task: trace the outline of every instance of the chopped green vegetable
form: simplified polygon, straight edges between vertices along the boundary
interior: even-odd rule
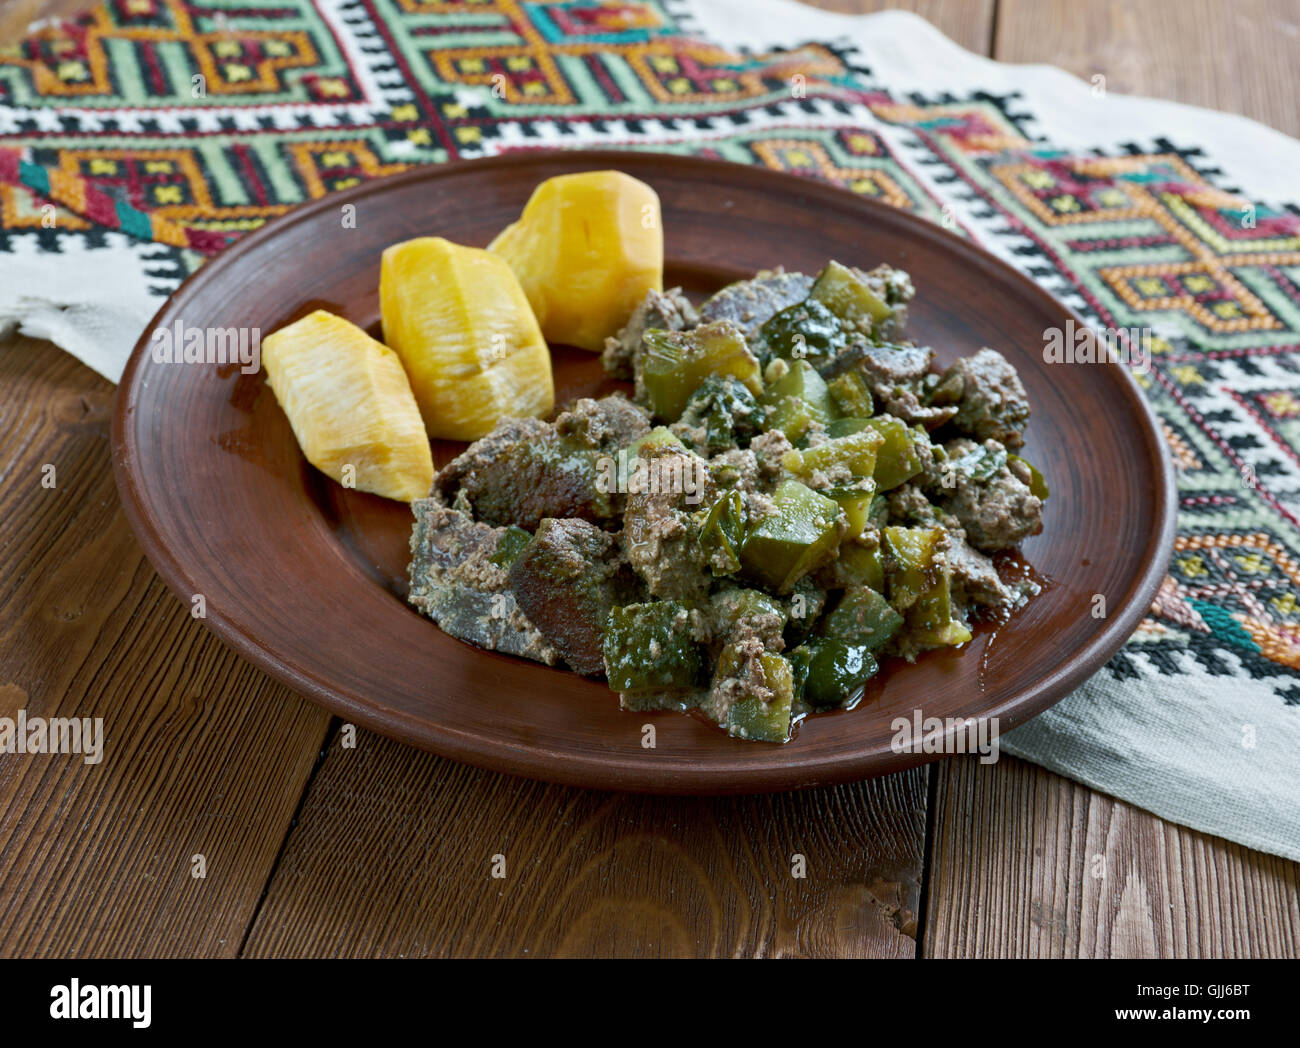
[[[865,417],[841,417],[830,422],[827,427],[827,437],[832,438],[838,438],[860,432],[868,427],[871,418]]]
[[[784,635],[786,646],[791,647],[797,644],[812,631],[827,601],[826,592],[810,577],[806,576],[797,581],[786,599],[787,613],[788,617]]]
[[[876,467],[873,475],[880,491],[887,491],[899,486],[922,472],[923,464],[920,449],[922,443],[928,446],[929,440],[921,426],[908,428],[899,418],[888,416],[869,420],[869,425],[883,436],[884,442],[877,456]]]
[[[826,384],[835,407],[841,416],[857,419],[866,419],[874,414],[874,401],[869,387],[861,372],[854,370],[850,370],[834,377]]]
[[[620,692],[693,688],[697,683],[703,667],[701,651],[692,636],[689,611],[685,606],[674,601],[657,601],[611,609],[604,637],[603,649],[606,674],[611,688]]]
[[[879,592],[883,591],[885,587],[882,554],[879,546],[870,547],[856,541],[845,541],[834,564],[836,579],[841,586],[866,586]]]
[[[789,661],[777,653],[765,652],[756,659],[760,679],[736,675],[741,671],[742,659],[738,647],[728,645],[719,657],[715,681],[724,680],[742,693],[733,699],[727,711],[726,728],[729,734],[743,739],[772,742],[785,742],[790,736],[794,689],[793,673]]]
[[[789,360],[807,360],[816,367],[832,359],[837,351],[847,344],[848,338],[839,319],[822,302],[811,298],[779,311],[762,326],[762,338],[768,355]]]
[[[810,293],[810,298],[819,301],[841,320],[851,324],[857,324],[865,330],[876,330],[882,322],[893,316],[893,309],[874,292],[854,271],[838,262],[831,261],[817,277]]]
[[[735,377],[755,396],[761,395],[763,387],[759,362],[747,347],[740,329],[729,321],[721,320],[685,331],[675,332],[651,330],[644,333],[645,352],[641,373],[645,393],[653,414],[669,422],[678,421],[696,388],[710,375],[729,375]]]
[[[893,562],[892,570],[887,573],[889,602],[898,611],[903,612],[909,633],[925,646],[954,645],[964,643],[971,638],[969,628],[952,618],[950,570],[936,557],[945,533],[939,528],[886,527],[882,533],[883,543]]]
[[[940,528],[889,526],[882,530],[883,546],[892,563],[887,573],[889,601],[896,610],[903,611],[911,607],[933,584],[936,569],[934,564],[936,552],[945,536]]]
[[[667,426],[657,426],[644,435],[632,441],[625,450],[626,457],[629,469],[633,461],[641,456],[643,452],[647,452],[654,448],[669,447],[684,449],[682,441]]]
[[[960,373],[954,371],[943,376],[933,375],[927,376],[923,392],[923,402],[930,406],[948,406],[959,403],[964,389],[964,382]]]
[[[1050,494],[1050,490],[1042,474],[1032,463],[1020,456],[1012,454],[1008,456],[1008,462],[1020,462],[1028,469],[1031,479],[1029,484],[1030,492],[1041,500],[1046,500]]]
[[[878,451],[884,442],[884,437],[874,429],[868,427],[859,432],[832,439],[813,447],[787,452],[782,461],[786,469],[801,476],[810,478],[816,473],[821,472],[830,475],[837,470],[857,478],[871,478],[875,470]]]
[[[869,513],[869,523],[879,529],[883,529],[888,522],[889,517],[888,498],[878,493],[872,501]]]
[[[840,510],[835,502],[794,480],[782,482],[772,495],[777,512],[750,525],[741,549],[741,560],[745,571],[777,593],[786,593],[801,578],[835,551],[841,535]]]
[[[731,490],[719,498],[709,510],[699,535],[699,544],[706,553],[711,571],[716,576],[733,574],[741,569],[740,549],[744,539],[744,499],[739,491]]]
[[[511,523],[504,531],[500,537],[496,549],[489,559],[495,564],[508,570],[519,555],[528,545],[532,539],[532,535],[527,531]]]
[[[778,380],[768,387],[762,399],[768,407],[766,428],[781,430],[789,440],[799,439],[814,422],[825,424],[830,420],[833,409],[825,381],[806,360],[795,360]]]
[[[837,438],[872,429],[881,435],[882,443],[877,453],[875,468],[872,475],[880,492],[891,490],[922,472],[923,466],[920,444],[929,445],[928,437],[920,426],[910,428],[901,420],[892,415],[872,418],[842,418],[831,423],[827,431],[829,436]]]
[[[781,637],[787,618],[787,610],[778,599],[759,590],[744,588],[736,588],[722,591],[713,595],[710,601],[717,637],[725,643],[731,641],[739,628],[743,625],[747,631],[769,643]]]
[[[868,647],[825,637],[813,637],[791,653],[791,659],[798,667],[797,674],[802,684],[800,696],[809,706],[819,709],[829,709],[846,705],[860,697],[865,684],[878,670],[877,660]]]
[[[882,594],[867,586],[858,586],[847,589],[839,604],[823,621],[821,632],[825,637],[849,644],[862,645],[873,652],[888,642],[903,624],[903,617],[894,610]]]
[[[845,514],[847,526],[844,539],[854,539],[862,535],[869,521],[870,508],[875,496],[876,486],[875,482],[869,478],[860,478],[848,483],[832,486],[823,492],[838,504]]]
[[[705,433],[706,454],[713,455],[749,440],[760,431],[764,417],[764,410],[749,389],[739,380],[729,375],[709,375],[691,395],[681,416],[681,421],[692,427],[702,427]]]

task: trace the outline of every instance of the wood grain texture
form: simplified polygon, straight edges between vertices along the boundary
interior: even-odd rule
[[[934,846],[930,858],[925,956],[943,957],[1295,957],[1300,951],[1300,865],[1185,829],[1015,758],[1004,758],[993,766],[960,759],[937,767]]]
[[[460,766],[361,731],[350,750],[338,734],[330,743],[245,948],[253,956],[319,956],[914,957],[923,845],[927,770],[917,769],[869,783],[803,793],[745,798],[661,798],[603,793],[550,786]],[[504,855],[505,877],[492,877],[493,856]],[[804,857],[806,876],[793,877],[796,854]]]
[[[995,0],[804,0],[811,6],[842,14],[863,14],[892,9],[907,10],[924,18],[955,42],[967,49],[981,55],[990,55],[993,39]]]
[[[1143,0],[1075,0],[1066,3],[1037,0],[999,0],[993,57],[1004,62],[1055,64],[1087,80],[1099,73],[1105,76],[1108,91],[1166,98],[1249,116],[1294,136],[1300,134],[1300,95],[1295,88],[1295,70],[1300,67],[1300,6],[1292,0]]]
[[[127,537],[101,447],[110,388],[46,342],[0,340],[0,716],[14,708],[108,716],[109,759],[95,770],[62,758],[0,758],[0,955],[228,954],[238,948],[325,729],[322,715],[232,656],[186,616]],[[248,952],[521,954],[531,946],[558,952],[708,952],[912,953],[893,933],[895,907],[910,911],[921,789],[899,778],[777,800],[671,801],[569,792],[464,768],[360,734],[358,750],[343,753],[333,739],[248,942]],[[1196,954],[1297,954],[1297,866],[1187,831],[1009,757],[989,770],[966,762],[935,766],[937,804],[925,943],[927,954],[1116,955],[1155,950]],[[1104,71],[1112,91],[1136,91],[1239,111],[1296,134],[1294,4],[999,0],[998,59],[1063,65],[1083,78]],[[916,10],[965,47],[987,53],[993,34],[990,0],[817,0],[817,5],[850,12],[898,5]],[[50,457],[99,471],[96,483],[48,514],[27,482]],[[0,5],[0,44],[18,38],[28,19],[92,6],[83,0],[10,0]],[[204,884],[176,874],[197,840],[223,859]],[[793,839],[812,840],[808,881],[795,883],[778,859]],[[488,880],[489,859],[503,846],[508,854],[506,883]],[[440,855],[460,874],[444,884],[437,875]],[[1091,878],[1096,854],[1104,856],[1106,879]],[[755,884],[760,867],[783,878]],[[834,810],[850,829],[821,818]],[[304,721],[312,742],[294,741]]]
[[[1300,865],[1195,833],[1037,767],[1008,757],[990,768],[964,761],[937,765],[924,953],[936,956],[1295,956],[1300,949],[1296,896]],[[1292,133],[1300,132],[1296,93],[1287,86],[1300,57],[1300,29],[1294,4],[1251,1],[1242,4],[1152,2],[1137,4],[1094,0],[1071,3],[999,0],[994,50],[998,61],[1055,63],[1086,79],[1101,71],[1111,91],[1147,94],[1243,113]]]
[[[116,496],[107,448],[112,386],[48,343],[13,337],[0,342],[0,645],[0,716],[103,718],[103,762],[89,766],[77,755],[5,754],[0,763],[0,956],[232,955],[237,951],[324,737],[328,716],[271,682],[220,645],[162,585],[135,542]],[[206,878],[191,876],[192,856],[205,856]],[[54,488],[42,487],[45,465],[54,466]]]
[[[93,0],[0,0],[0,45],[21,39],[29,33],[33,23],[48,19],[71,18],[94,7]]]

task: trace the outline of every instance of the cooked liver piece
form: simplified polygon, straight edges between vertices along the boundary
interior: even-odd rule
[[[415,520],[411,541],[409,602],[451,635],[487,649],[509,653],[552,665],[558,660],[558,653],[523,612],[509,590],[507,572],[490,560],[505,529],[473,521],[468,514],[447,507],[432,497],[412,503]]]
[[[439,472],[434,485],[447,497],[457,493],[468,501],[478,519],[496,525],[514,524],[532,532],[545,517],[577,517],[599,523],[611,521],[617,515],[612,500],[595,489],[597,451],[561,439],[554,426],[536,419],[504,419],[492,433],[477,441]]]
[[[584,520],[543,519],[533,539],[511,566],[508,583],[521,609],[575,671],[585,675],[603,675],[602,637],[611,608],[638,601],[641,595],[635,578],[612,536]]]
[[[558,435],[575,445],[612,454],[650,431],[651,423],[649,413],[620,392],[599,399],[583,398],[576,401],[556,419],[555,428]]]
[[[1024,386],[1014,368],[1000,353],[986,347],[972,356],[959,359],[943,375],[939,385],[951,382],[954,392],[960,382],[960,395],[953,423],[957,428],[981,441],[992,438],[1012,450],[1024,444],[1023,433],[1031,413]]]
[[[943,509],[954,516],[965,530],[967,541],[979,551],[992,552],[1010,547],[1042,531],[1042,501],[1032,494],[1026,482],[1006,464],[986,480],[977,480],[961,471],[952,475],[953,488],[935,492]],[[971,440],[959,439],[944,445],[950,460],[960,459],[978,448]],[[987,440],[983,446],[995,453],[1005,450],[996,441]]]
[[[631,565],[645,581],[651,595],[659,599],[690,600],[702,599],[708,592],[713,577],[707,567],[707,558],[698,541],[699,528],[698,511],[711,505],[716,497],[716,488],[702,459],[690,452],[669,446],[644,450],[641,458],[662,477],[696,476],[696,463],[704,464],[706,482],[696,501],[689,501],[686,492],[665,490],[628,493],[624,519],[623,542]]]
[[[758,274],[753,279],[732,284],[722,289],[700,306],[699,313],[700,323],[706,323],[723,319],[730,320],[742,329],[747,344],[752,345],[758,338],[764,324],[779,311],[804,300],[812,286],[813,278],[804,274],[771,271]]]
[[[616,378],[629,380],[633,378],[635,357],[641,348],[643,336],[646,330],[655,329],[675,331],[692,327],[699,321],[695,309],[680,288],[672,288],[665,292],[650,290],[642,301],[634,310],[626,325],[616,335],[606,339],[602,360],[606,373]]]

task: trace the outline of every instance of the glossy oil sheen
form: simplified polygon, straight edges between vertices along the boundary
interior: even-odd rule
[[[1051,705],[1091,675],[1117,650],[1143,616],[1164,574],[1173,538],[1174,492],[1168,452],[1131,378],[1115,365],[1045,365],[1041,355],[1044,330],[1079,319],[1036,285],[974,246],[920,219],[819,183],[719,161],[628,152],[526,154],[413,171],[312,202],[242,240],[196,274],[165,305],[140,341],[119,387],[114,426],[114,463],[125,508],[148,556],[188,610],[194,593],[205,595],[208,626],[249,660],[349,721],[455,759],[536,778],[602,788],[681,793],[750,792],[828,784],[896,770],[933,758],[891,750],[893,718],[998,716],[1004,732]],[[883,260],[910,271],[919,290],[909,327],[912,337],[935,346],[942,365],[989,344],[1018,367],[1034,410],[1025,453],[1052,485],[1042,534],[1023,544],[1023,557],[1049,585],[1008,623],[984,623],[962,649],[927,653],[913,665],[888,659],[855,710],[807,718],[788,746],[739,742],[685,715],[623,713],[604,683],[473,648],[446,635],[403,603],[411,514],[406,506],[338,487],[307,466],[263,378],[230,368],[155,364],[149,357],[149,332],[159,325],[259,327],[263,335],[322,306],[376,331],[380,252],[392,242],[430,234],[481,247],[515,217],[538,181],[556,174],[614,167],[652,184],[663,202],[668,283],[700,296],[764,266],[815,271],[830,258],[867,267]],[[594,354],[556,347],[557,402],[612,390]],[[434,462],[446,462],[458,446],[437,441]],[[356,205],[356,228],[342,227],[341,208]],[[1093,595],[1106,596],[1107,617],[1092,617]],[[646,723],[656,726],[656,748],[642,748]]]

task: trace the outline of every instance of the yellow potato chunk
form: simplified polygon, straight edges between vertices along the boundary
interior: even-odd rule
[[[323,310],[318,310],[264,338],[261,355],[268,382],[285,413],[304,456],[316,468],[341,484],[388,498],[408,502],[429,495],[434,473],[430,446],[407,376],[397,355],[351,322]]]
[[[429,436],[472,441],[491,431],[504,416],[546,416],[555,404],[549,350],[522,288],[506,261],[486,250],[458,245],[441,238],[425,237],[390,246],[382,255],[380,286],[381,311],[385,340],[402,359]]]
[[[520,281],[547,340],[593,351],[603,350],[605,337],[615,335],[650,289],[663,290],[663,237],[659,198],[651,186],[618,171],[597,171],[553,177],[538,185],[518,221],[506,228],[488,247],[508,261]]]

